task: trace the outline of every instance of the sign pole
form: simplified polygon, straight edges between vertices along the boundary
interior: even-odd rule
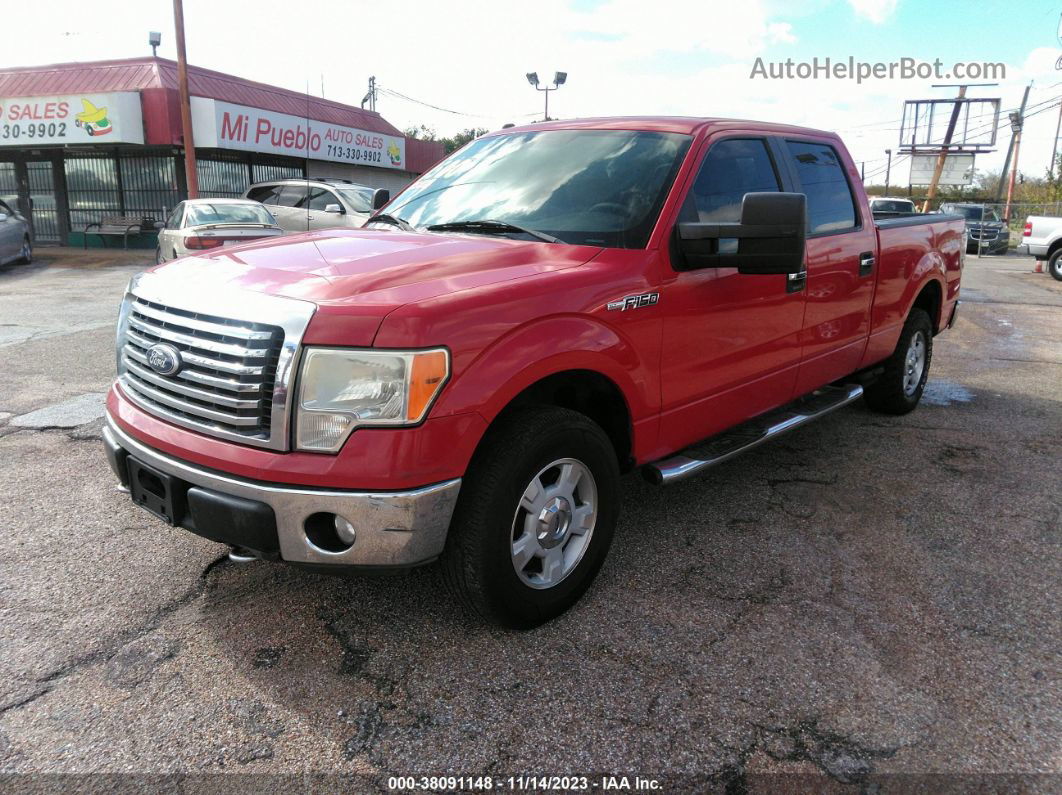
[[[966,95],[967,85],[960,85],[957,100],[954,105],[942,145],[928,190],[926,198],[921,209],[922,214],[928,212],[930,203],[936,194],[939,180],[945,164],[949,146],[951,142],[958,119],[962,105],[961,101]]]
[[[173,0],[176,40],[179,90],[186,178],[188,199],[198,198],[198,187],[195,149],[191,117],[184,32],[183,5],[182,0]]]

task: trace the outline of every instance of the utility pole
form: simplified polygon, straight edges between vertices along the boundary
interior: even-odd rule
[[[1053,149],[1048,172],[1048,182],[1053,181],[1054,177],[1054,170],[1056,165],[1058,153],[1058,141],[1060,133],[1062,130],[1062,101],[1059,104],[1059,116],[1056,125],[1056,131],[1053,144]]]
[[[1010,118],[1013,132],[1013,167],[1010,173],[1005,207],[1003,215],[1004,222],[1009,224],[1012,200],[1015,184],[1015,180],[1018,168],[1018,161],[1022,130],[1024,119],[1024,112],[1017,114],[1011,114]]]
[[[363,109],[368,101],[369,104],[369,111],[376,111],[376,97],[377,93],[375,76],[370,76],[368,83],[368,91],[361,101],[361,106]]]
[[[182,0],[173,0],[176,35],[179,93],[183,138],[187,191],[189,200],[198,198],[198,187],[194,141],[190,108],[190,98],[188,84],[186,51],[185,46],[183,8]]]
[[[865,161],[861,161],[860,166],[861,180],[865,185]]]
[[[885,195],[888,195],[891,169],[891,161],[892,149],[887,149],[885,150],[887,157],[887,163],[885,179]]]
[[[935,196],[940,178],[945,165],[949,146],[951,142],[961,109],[968,85],[960,85],[957,100],[954,104],[940,152],[938,156],[934,171],[921,212],[927,213],[932,200]]]
[[[1004,183],[1008,181],[1008,175],[1013,152],[1013,133],[1012,140],[1008,148],[1000,178],[997,188],[993,203],[999,204],[1001,200]],[[1031,86],[1031,82],[1025,89],[1018,116],[1022,119],[1024,119],[1026,105]]]

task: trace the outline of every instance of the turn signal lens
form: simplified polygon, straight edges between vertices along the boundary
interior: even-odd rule
[[[410,369],[406,419],[410,422],[417,422],[422,418],[433,399],[445,381],[448,374],[448,357],[446,351],[436,350],[415,354]]]

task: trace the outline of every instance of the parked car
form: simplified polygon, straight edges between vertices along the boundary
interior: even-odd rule
[[[916,206],[912,200],[904,198],[892,197],[870,197],[870,208],[872,213],[877,217],[889,217],[894,216],[909,215],[917,212]]]
[[[360,228],[374,211],[389,201],[389,191],[355,184],[347,180],[337,179],[284,179],[253,184],[245,193],[245,198],[260,202],[271,211],[284,231],[295,232],[326,228],[345,227]]]
[[[4,201],[0,201],[0,265],[19,261],[28,263],[32,261],[32,237],[29,223],[23,216]]]
[[[241,248],[238,260],[207,251],[133,278],[124,296],[117,330],[119,375],[107,398],[106,452],[113,471],[134,502],[167,522],[236,548],[237,559],[256,557],[334,571],[415,567],[441,558],[445,578],[464,603],[508,627],[531,627],[564,612],[587,589],[605,559],[621,507],[621,474],[639,469],[655,484],[673,484],[862,397],[871,410],[898,416],[916,408],[928,376],[935,336],[955,320],[963,258],[963,220],[936,214],[874,221],[857,170],[839,137],[826,131],[746,121],[655,117],[559,121],[493,132],[473,141],[414,182],[364,229],[318,232]]]
[[[976,253],[980,247],[980,253],[1005,254],[1009,248],[1009,230],[1006,223],[1002,220],[994,209],[977,204],[946,203],[941,205],[939,212],[944,214],[961,215],[966,219],[967,236],[967,253]]]
[[[259,203],[242,199],[206,198],[183,201],[176,206],[165,222],[155,225],[159,228],[156,262],[161,263],[190,254],[248,242],[268,237],[276,237],[285,234],[271,214]]]
[[[1037,260],[1046,261],[1047,270],[1053,278],[1062,282],[1062,218],[1045,216],[1028,216],[1025,222],[1022,241],[1018,248],[1018,253],[1033,255]]]

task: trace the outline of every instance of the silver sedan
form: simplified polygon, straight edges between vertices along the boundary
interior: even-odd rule
[[[7,203],[0,201],[0,265],[16,261],[29,263],[32,259],[32,242],[29,224],[23,216],[11,208]]]
[[[242,199],[213,198],[188,200],[177,205],[165,223],[156,224],[159,229],[156,261],[160,264],[182,256],[193,255],[262,238],[280,236],[285,234],[269,211],[259,202]]]

